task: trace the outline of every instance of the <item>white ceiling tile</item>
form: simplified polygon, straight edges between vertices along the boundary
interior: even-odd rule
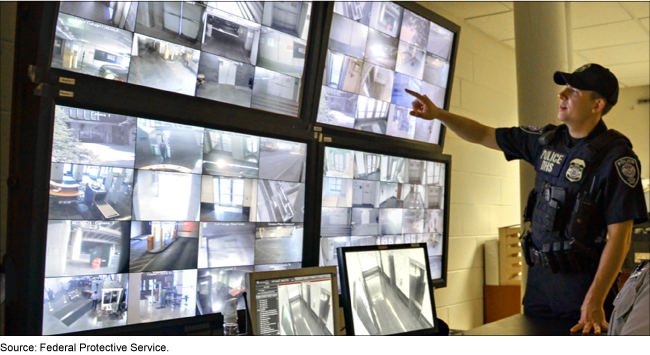
[[[511,9],[501,3],[495,2],[448,2],[434,2],[426,3],[432,5],[428,8],[438,8],[459,18],[464,19],[508,11]]]
[[[632,13],[637,19],[646,18],[650,16],[650,2],[646,1],[640,1],[636,2],[619,2],[622,6],[632,12]]]
[[[582,50],[607,47],[610,46],[648,41],[648,33],[634,20],[573,30],[573,50]]]
[[[575,29],[592,26],[616,22],[628,20],[632,19],[630,15],[617,3],[613,2],[571,2],[571,15],[573,29]]]
[[[514,39],[514,18],[512,12],[503,13],[494,15],[475,18],[466,21],[488,34],[499,40]]]
[[[650,50],[649,41],[639,43],[615,46],[604,48],[580,51],[581,54],[592,62],[601,64],[605,66],[628,63],[632,63],[650,60]]]
[[[620,78],[620,81],[624,83],[628,86],[627,82],[645,82],[647,86],[650,79],[650,62],[643,62],[639,63],[629,64],[615,65],[609,66],[609,69],[615,74],[617,78]]]
[[[619,84],[625,87],[629,87],[646,86],[650,85],[650,79],[646,77],[646,78],[639,76],[640,77],[630,78],[623,78],[619,79]]]
[[[641,24],[644,26],[646,31],[650,31],[650,18],[643,18],[645,19],[640,19]]]

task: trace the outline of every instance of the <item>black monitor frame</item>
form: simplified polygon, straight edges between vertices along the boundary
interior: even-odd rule
[[[334,335],[340,335],[341,319],[340,321],[338,311],[339,306],[338,287],[338,281],[337,269],[333,266],[327,267],[312,267],[297,269],[257,272],[249,273],[246,278],[246,283],[248,306],[250,314],[251,330],[251,335],[259,335],[257,312],[258,310],[255,300],[256,288],[255,282],[263,280],[271,280],[292,277],[311,276],[325,274],[331,275],[330,283],[332,292],[332,297],[331,299],[333,312],[332,317],[333,317]]]
[[[315,119],[320,91],[323,66],[327,49],[323,37],[329,32],[333,3],[314,1],[313,5],[298,118],[233,105],[132,84],[119,82],[50,67],[59,7],[59,2],[20,2],[17,7],[16,46],[14,54],[14,77],[8,185],[7,250],[4,267],[7,277],[7,291],[5,329],[7,335],[41,335],[43,303],[33,306],[33,301],[43,299],[43,288],[47,223],[49,178],[50,174],[54,109],[56,105],[87,109],[273,138],[297,141],[308,144],[307,177],[306,190],[305,210],[310,218],[305,219],[302,267],[318,266],[319,231],[320,209],[322,165],[317,161],[323,157],[323,136],[313,132]],[[450,187],[450,157],[442,155],[442,140],[439,146],[391,137],[382,137],[382,143],[371,144],[378,136],[363,132],[325,127],[324,133],[331,132],[356,144],[341,145],[349,149],[379,152],[383,154],[396,154],[417,159],[445,159],[448,164],[446,183]],[[183,335],[221,326],[222,314],[210,315],[73,333],[77,335],[146,335],[155,334]],[[441,18],[418,4],[399,2],[401,6],[442,24],[444,20],[456,32],[450,70],[453,75],[459,27]],[[444,272],[446,276],[448,234],[445,232]],[[445,202],[447,212],[449,199],[446,195]],[[445,214],[445,231],[449,223]]]
[[[439,331],[440,323],[437,318],[434,296],[434,289],[431,285],[430,273],[426,243],[413,243],[409,244],[386,245],[374,246],[344,247],[339,247],[337,257],[340,271],[342,303],[343,304],[346,329],[346,335],[355,335],[351,301],[350,296],[350,289],[349,280],[347,276],[347,253],[374,251],[380,252],[390,250],[420,249],[423,251],[425,259],[425,269],[427,280],[429,283],[429,295],[432,309],[433,323],[434,329],[422,329],[403,333],[389,334],[392,335],[436,335]]]
[[[314,235],[319,237],[314,239],[309,255],[314,259],[309,259],[309,265],[319,265],[320,232],[320,224],[322,217],[322,193],[324,177],[325,148],[329,147],[346,149],[407,158],[440,162],[446,164],[445,176],[444,203],[443,247],[441,279],[433,280],[430,284],[436,288],[442,288],[447,286],[449,251],[448,247],[449,241],[450,201],[452,161],[451,156],[442,154],[436,150],[423,151],[413,150],[408,142],[396,141],[388,139],[380,144],[356,137],[351,137],[347,135],[329,135],[319,134],[318,159],[316,174],[318,178],[315,184],[316,195],[314,195],[315,211]]]
[[[32,302],[43,299],[45,272],[45,257],[48,216],[48,196],[53,134],[53,118],[56,105],[80,108],[227,131],[293,141],[307,144],[307,181],[315,179],[317,145],[312,133],[305,129],[304,119],[280,115],[209,100],[91,76],[50,67],[56,22],[59,4],[46,2],[19,3],[16,39],[16,55],[14,63],[15,81],[12,111],[12,124],[10,162],[6,271],[7,277],[7,296],[5,325],[6,335],[42,335],[43,302]],[[69,335],[182,335],[221,327],[223,319],[221,313],[193,317],[71,333]],[[304,260],[309,260],[312,240],[307,237],[314,227],[312,217],[304,220],[303,266],[311,266]],[[315,208],[312,199],[305,198],[305,211],[311,211]],[[305,196],[314,195],[313,184],[306,183]],[[318,16],[314,16],[310,31],[318,32]],[[238,312],[241,329],[245,329],[244,310]],[[305,83],[312,74],[314,66],[306,65]],[[307,101],[309,87],[305,84],[301,100]],[[314,2],[313,12],[317,14],[322,4]],[[307,104],[301,104],[301,113],[305,110]],[[307,62],[315,55],[309,52]]]
[[[440,139],[439,144],[426,143],[414,140],[382,135],[325,124],[317,122],[320,95],[323,87],[322,82],[328,48],[328,42],[334,10],[334,2],[326,2],[324,25],[323,31],[319,34],[322,38],[320,44],[321,46],[319,50],[320,55],[317,61],[317,72],[321,74],[315,79],[317,84],[314,85],[313,98],[310,115],[312,119],[310,127],[317,131],[326,134],[355,137],[358,139],[371,140],[385,140],[406,143],[411,146],[410,150],[434,151],[442,153],[443,151],[446,133],[446,127],[441,125]],[[417,3],[411,2],[395,1],[395,3],[433,22],[454,33],[454,37],[450,60],[449,79],[445,94],[445,100],[444,109],[449,110],[451,103],[451,95],[460,35],[460,27],[452,22]]]

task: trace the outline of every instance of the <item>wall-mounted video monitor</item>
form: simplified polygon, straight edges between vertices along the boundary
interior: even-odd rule
[[[338,262],[340,270],[342,291],[346,321],[346,335],[431,335],[438,332],[438,325],[428,266],[427,248],[424,243],[382,246],[338,247]]]
[[[443,283],[447,276],[443,274],[443,258],[445,238],[445,196],[447,163],[443,162],[408,158],[333,147],[324,147],[324,157],[320,230],[320,253],[319,258],[321,266],[337,265],[337,247],[372,245],[386,245],[406,243],[427,243],[431,279],[437,284]]]
[[[339,322],[338,318],[337,273],[336,267],[315,267],[296,270],[256,271],[247,275],[246,283],[249,290],[248,296],[253,335],[338,335]]]
[[[311,2],[68,2],[62,2],[59,9],[51,67],[57,68],[201,98],[297,117],[302,86],[312,6]]]
[[[449,94],[450,68],[455,34],[450,30],[392,2],[335,2],[330,29],[317,119],[319,123],[435,144],[441,144],[441,124],[438,120],[428,121],[409,115],[413,98],[405,92],[406,88],[426,95],[438,106],[444,109],[446,98]]]
[[[55,106],[53,119],[54,127],[49,189],[49,205],[46,244],[43,334],[60,334],[220,313],[226,300],[238,298],[238,309],[244,309],[245,273],[256,271],[284,271],[302,268],[303,255],[307,143],[246,134],[64,106]]]

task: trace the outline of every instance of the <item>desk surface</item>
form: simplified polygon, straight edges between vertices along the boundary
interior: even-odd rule
[[[571,335],[581,336],[583,333],[571,333],[570,330],[576,323],[573,321],[561,319],[537,318],[528,316],[521,314],[517,314],[501,320],[486,324],[482,326],[464,332],[465,335],[518,335],[531,336],[544,335],[548,336]],[[599,335],[606,335],[607,331],[605,331]]]

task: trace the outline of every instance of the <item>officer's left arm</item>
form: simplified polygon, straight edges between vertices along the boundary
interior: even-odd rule
[[[579,332],[588,333],[592,331],[598,335],[602,329],[607,329],[609,325],[606,318],[603,306],[607,295],[617,276],[623,264],[626,255],[630,246],[633,226],[633,220],[608,225],[607,229],[609,235],[609,239],[603,251],[596,274],[589,290],[586,295],[581,308],[581,317],[579,323],[571,328],[571,332]]]

